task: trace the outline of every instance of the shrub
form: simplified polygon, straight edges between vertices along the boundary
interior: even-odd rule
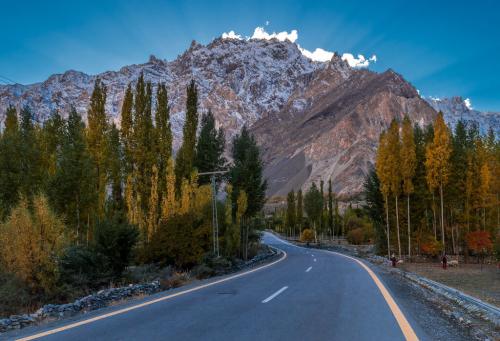
[[[365,240],[365,233],[363,229],[364,228],[355,228],[347,233],[347,239],[349,242],[349,243],[357,245],[363,244]]]
[[[487,231],[475,231],[467,234],[466,239],[468,249],[472,251],[477,254],[483,255],[487,254],[492,251],[493,247],[493,242],[492,244],[490,233]]]
[[[14,275],[9,273],[3,272],[0,269],[0,320],[3,316],[7,316],[17,314],[21,311],[29,310],[29,307],[33,304],[29,288],[25,283]]]
[[[304,229],[302,232],[300,237],[300,241],[304,242],[309,243],[314,241],[314,231],[311,229]]]
[[[427,236],[424,236],[420,246],[420,250],[422,254],[430,256],[435,256],[439,255],[442,251],[443,250],[443,246],[441,242],[434,239],[434,237],[429,235],[425,235]]]
[[[138,237],[138,232],[136,227],[116,218],[114,219],[106,219],[99,222],[96,227],[94,246],[95,252],[103,256],[106,263],[106,268],[110,270],[112,276],[117,279],[121,276],[123,271],[131,260],[133,248],[137,241]]]

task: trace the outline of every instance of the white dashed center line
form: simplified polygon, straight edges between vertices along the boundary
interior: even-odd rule
[[[261,302],[263,303],[267,303],[279,295],[287,289],[288,289],[288,286],[285,286],[279,290]]]
[[[311,266],[305,270],[305,272],[309,272],[312,268],[312,266]]]

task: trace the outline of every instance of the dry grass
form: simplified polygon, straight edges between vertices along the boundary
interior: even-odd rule
[[[470,295],[489,303],[500,307],[500,271],[494,264],[484,264],[482,270],[480,264],[461,264],[457,267],[450,267],[446,270],[443,270],[440,263],[405,263],[402,268],[454,288],[462,291]]]

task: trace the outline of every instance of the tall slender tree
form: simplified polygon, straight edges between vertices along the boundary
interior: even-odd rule
[[[411,227],[410,200],[410,196],[414,191],[413,181],[412,180],[415,175],[416,167],[416,157],[415,144],[412,125],[410,120],[407,115],[403,120],[402,131],[401,156],[401,172],[403,180],[403,191],[407,198],[407,215],[408,237],[408,257],[411,258]]]
[[[300,188],[297,194],[296,214],[296,222],[298,229],[299,235],[302,231],[303,217],[303,198],[302,191]]]
[[[334,219],[333,204],[334,196],[332,188],[332,182],[331,177],[328,182],[328,226],[330,230],[331,236],[333,239],[334,235]]]
[[[293,190],[292,190],[288,193],[287,198],[287,209],[286,218],[287,226],[290,232],[290,235],[295,234],[296,218],[296,209],[295,194]]]
[[[121,139],[123,143],[124,165],[124,172],[126,176],[132,173],[134,156],[133,157],[134,146],[133,148],[134,141],[133,124],[134,126],[133,118],[133,114],[134,102],[132,88],[131,84],[129,83],[126,90],[122,105],[121,114],[121,127],[120,131],[121,135]]]
[[[168,102],[168,97],[166,85],[164,83],[160,83],[157,88],[155,121],[156,125],[155,129],[156,131],[156,144],[158,152],[157,159],[157,164],[159,176],[159,181],[158,185],[159,191],[159,197],[160,203],[165,195],[166,183],[166,174],[167,162],[172,156],[172,136],[170,118],[170,110]]]
[[[193,79],[187,89],[186,112],[186,118],[183,130],[183,143],[178,151],[175,165],[176,185],[176,190],[178,196],[181,192],[182,179],[189,179],[191,173],[193,169],[194,164],[196,141],[196,133],[198,125],[198,90]]]
[[[388,160],[388,153],[390,152],[388,144],[387,132],[382,132],[380,136],[378,149],[376,157],[376,173],[378,178],[380,182],[380,189],[384,197],[385,206],[386,214],[386,232],[387,242],[388,258],[390,258],[390,232],[389,209],[389,202],[388,200],[390,192],[390,180]]]
[[[434,137],[432,143],[426,148],[426,159],[425,163],[427,171],[427,181],[429,188],[433,191],[437,188],[439,189],[441,212],[441,233],[443,248],[445,250],[444,208],[443,197],[444,186],[448,183],[450,168],[449,160],[451,152],[450,133],[444,121],[443,115],[440,111],[434,123]]]
[[[394,119],[391,123],[387,135],[387,146],[389,150],[387,154],[387,160],[389,176],[390,190],[395,200],[396,228],[399,258],[401,259],[402,255],[400,235],[399,213],[398,198],[401,192],[401,144],[399,136],[399,123]]]
[[[95,191],[97,194],[97,216],[101,218],[104,213],[106,194],[107,176],[108,146],[107,141],[108,123],[105,110],[106,100],[106,88],[99,78],[97,78],[94,85],[94,89],[91,97],[87,115],[88,123],[87,132],[86,132],[88,148],[93,164],[96,176],[95,187]]]

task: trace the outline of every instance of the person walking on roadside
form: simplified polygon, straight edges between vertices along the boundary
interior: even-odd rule
[[[393,253],[390,259],[393,267],[396,267],[397,262],[397,258],[396,258],[394,253]]]
[[[443,253],[442,260],[442,266],[445,271],[447,268],[447,257],[445,253]]]

